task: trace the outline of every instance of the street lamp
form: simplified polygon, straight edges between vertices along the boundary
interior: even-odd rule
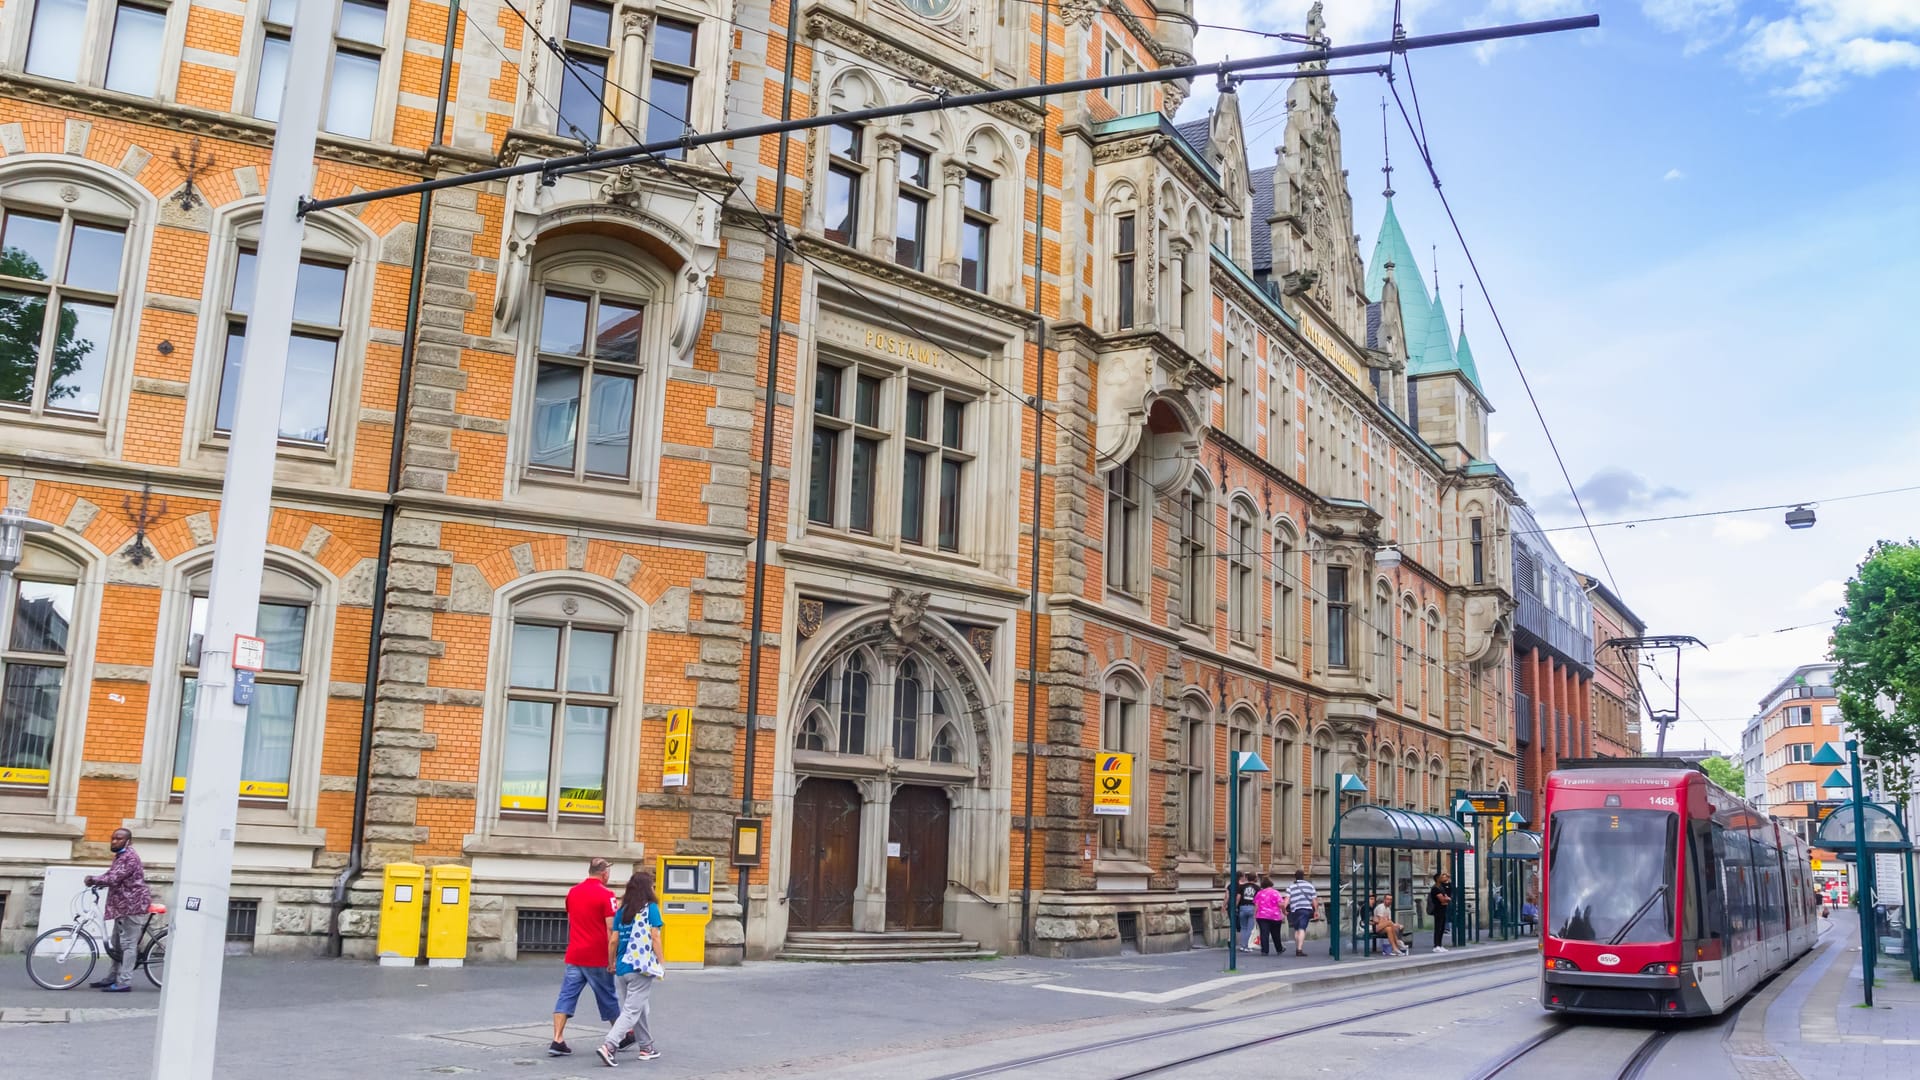
[[[1228,891],[1231,896],[1238,885],[1239,813],[1240,804],[1239,781],[1241,773],[1269,773],[1270,769],[1255,751],[1236,751],[1230,756],[1228,853],[1229,857]],[[1237,971],[1237,956],[1240,938],[1237,897],[1235,897],[1230,914],[1229,972]]]
[[[0,510],[0,593],[4,593],[10,586],[12,574],[22,560],[24,552],[24,534],[31,532],[48,532],[52,530],[52,525],[28,518],[25,510],[17,507],[6,507]]]
[[[1876,946],[1873,938],[1871,916],[1865,888],[1870,878],[1871,867],[1866,858],[1866,838],[1863,801],[1865,796],[1861,781],[1858,739],[1848,739],[1845,744],[1846,759],[1842,758],[1839,744],[1826,741],[1810,760],[1812,764],[1838,766],[1845,761],[1850,764],[1851,782],[1841,775],[1837,767],[1827,779],[1826,787],[1845,787],[1851,790],[1851,804],[1854,829],[1855,881],[1854,898],[1860,923],[1862,958],[1863,1003],[1868,1007],[1873,1005],[1874,953]]]

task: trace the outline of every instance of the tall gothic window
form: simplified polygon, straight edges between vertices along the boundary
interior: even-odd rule
[[[1232,636],[1239,641],[1249,643],[1257,642],[1260,624],[1258,577],[1256,566],[1256,546],[1259,542],[1252,509],[1244,500],[1236,500],[1232,505],[1230,531],[1232,550],[1229,557],[1229,619]]]
[[[861,201],[861,189],[866,173],[863,151],[864,128],[855,124],[842,123],[829,126],[826,136],[829,159],[825,189],[824,233],[828,239],[850,245],[856,242]]]
[[[1259,774],[1242,771],[1238,774],[1237,787],[1230,795],[1237,802],[1238,827],[1237,831],[1239,852],[1242,858],[1254,858],[1258,854],[1262,833],[1259,806]],[[1229,726],[1229,754],[1244,755],[1258,752],[1257,718],[1243,707],[1231,715]]]
[[[1201,628],[1210,627],[1214,601],[1212,593],[1209,541],[1213,522],[1208,487],[1197,471],[1180,498],[1178,556],[1182,601],[1181,618],[1186,625]]]
[[[960,264],[962,286],[980,292],[987,292],[990,282],[991,235],[995,221],[993,203],[993,178],[977,172],[968,171],[963,181],[963,210],[962,214]]]
[[[1374,681],[1377,692],[1390,700],[1394,692],[1393,673],[1394,655],[1392,637],[1392,626],[1394,613],[1392,595],[1385,580],[1376,583],[1376,588],[1372,610],[1375,626]]]
[[[1439,614],[1430,608],[1426,617],[1426,631],[1425,698],[1427,713],[1437,716],[1442,712],[1445,685],[1442,659],[1446,650],[1446,644],[1441,632]]]
[[[1312,797],[1310,826],[1312,835],[1310,847],[1318,855],[1327,855],[1334,821],[1332,743],[1331,734],[1323,730],[1314,735],[1311,768]]]
[[[925,270],[928,250],[928,217],[933,198],[930,151],[908,144],[902,144],[898,152],[898,167],[899,187],[895,221],[895,261],[916,270]]]
[[[1146,823],[1142,797],[1143,779],[1151,774],[1145,737],[1146,709],[1143,690],[1130,675],[1116,674],[1109,677],[1102,696],[1101,749],[1133,754],[1133,812],[1124,816],[1102,816],[1099,825],[1100,852],[1103,857],[1137,859],[1145,855]]]
[[[1300,752],[1298,731],[1290,719],[1282,718],[1277,724],[1273,742],[1272,780],[1274,813],[1273,819],[1275,860],[1297,861],[1300,853],[1300,790]]]
[[[1211,853],[1211,835],[1208,766],[1211,758],[1210,721],[1205,703],[1189,697],[1181,703],[1180,785],[1183,850],[1194,853]]]
[[[1133,329],[1136,320],[1137,258],[1136,215],[1128,213],[1116,217],[1116,240],[1114,252],[1116,328],[1122,330]]]
[[[1297,663],[1298,651],[1299,602],[1296,587],[1299,570],[1296,548],[1297,538],[1290,524],[1282,521],[1275,528],[1274,572],[1272,585],[1273,603],[1274,651],[1276,658]]]
[[[1144,484],[1135,467],[1139,454],[1112,468],[1107,476],[1104,558],[1108,589],[1119,593],[1138,596],[1142,589],[1142,572],[1144,564]]]
[[[1418,658],[1419,633],[1414,602],[1411,597],[1404,597],[1402,603],[1400,636],[1401,640],[1401,664],[1399,673],[1400,701],[1410,711],[1417,709],[1419,702],[1418,688],[1421,669]]]
[[[1347,668],[1351,666],[1351,602],[1349,598],[1348,567],[1330,566],[1326,570],[1326,587],[1324,591],[1326,599],[1327,663],[1330,668]]]

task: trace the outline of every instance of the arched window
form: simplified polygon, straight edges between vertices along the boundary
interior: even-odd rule
[[[1297,462],[1295,384],[1296,373],[1293,358],[1276,343],[1270,343],[1267,360],[1268,381],[1267,390],[1267,458],[1287,476],[1294,477]]]
[[[615,715],[630,689],[623,682],[626,614],[594,596],[571,593],[543,593],[520,602],[513,608],[508,664],[500,805],[503,817],[532,817],[553,824],[562,820],[603,818],[606,813],[607,768]]]
[[[1374,683],[1376,692],[1388,699],[1393,693],[1393,663],[1394,659],[1392,638],[1393,606],[1391,586],[1383,579],[1376,583],[1372,613],[1375,635],[1374,664]]]
[[[657,362],[659,329],[648,316],[649,301],[659,292],[659,282],[614,258],[596,258],[584,251],[556,258],[541,267],[525,464],[531,477],[631,485],[639,473],[645,441],[636,440],[647,396],[643,389],[648,366]]]
[[[894,683],[895,714],[894,721],[894,751],[897,757],[912,759],[920,756],[925,726],[923,711],[923,683],[917,661],[911,658],[902,661],[896,671]]]
[[[1274,571],[1272,584],[1273,600],[1274,650],[1276,658],[1291,663],[1298,663],[1300,611],[1297,589],[1300,571],[1297,549],[1297,535],[1290,522],[1282,521],[1275,525]]]
[[[953,723],[949,722],[941,725],[930,749],[929,758],[932,762],[942,764],[953,764],[958,763],[960,751],[957,731]]]
[[[1406,757],[1404,767],[1404,782],[1402,790],[1403,805],[1410,810],[1419,809],[1422,803],[1422,788],[1419,757],[1410,750]]]
[[[123,301],[137,284],[136,261],[127,257],[145,243],[137,204],[97,182],[87,169],[28,162],[0,172],[7,199],[0,209],[0,365],[0,419],[9,414],[97,422],[117,404],[116,377],[131,349],[130,325],[140,305]],[[51,0],[41,0],[39,17],[55,7]]]
[[[1375,803],[1382,806],[1392,806],[1397,802],[1396,773],[1393,750],[1390,745],[1382,744],[1377,751],[1375,768],[1376,780]]]
[[[1132,812],[1124,816],[1110,815],[1101,817],[1099,831],[1101,855],[1105,858],[1137,859],[1145,855],[1146,826],[1142,795],[1145,778],[1151,775],[1145,736],[1146,717],[1143,688],[1131,674],[1116,672],[1108,678],[1102,697],[1101,750],[1133,754]]]
[[[1212,849],[1211,808],[1209,770],[1212,755],[1210,735],[1211,723],[1207,703],[1202,699],[1190,696],[1181,701],[1180,790],[1182,823],[1182,850],[1210,857]]]
[[[1447,647],[1441,629],[1439,613],[1431,608],[1427,611],[1425,646],[1427,653],[1425,669],[1425,699],[1427,713],[1432,716],[1438,716],[1442,713],[1446,688],[1444,679],[1443,658]]]
[[[1274,813],[1274,858],[1297,862],[1300,851],[1299,805],[1300,755],[1298,730],[1291,718],[1283,717],[1277,722],[1273,742],[1272,774]]]
[[[1229,620],[1233,639],[1245,643],[1257,643],[1260,623],[1258,579],[1256,552],[1259,542],[1252,506],[1242,498],[1231,503],[1230,540],[1232,547],[1229,557]]]
[[[1409,712],[1416,711],[1419,705],[1418,689],[1421,671],[1417,649],[1420,640],[1414,599],[1410,595],[1402,599],[1401,624],[1401,664],[1399,672],[1400,700]]]
[[[1182,596],[1181,618],[1186,625],[1198,628],[1210,627],[1214,601],[1211,584],[1209,543],[1213,522],[1208,486],[1201,470],[1195,469],[1193,476],[1182,493],[1179,506],[1178,560]]]
[[[1428,812],[1439,814],[1446,813],[1448,806],[1447,794],[1445,788],[1445,766],[1438,756],[1431,758],[1429,765],[1428,796]]]
[[[1310,828],[1312,836],[1311,849],[1317,854],[1326,856],[1334,821],[1332,745],[1332,735],[1323,728],[1315,734],[1313,742],[1311,770],[1312,795]]]
[[[87,687],[75,684],[68,674],[76,649],[89,639],[83,628],[75,626],[81,566],[39,543],[28,543],[21,552],[21,562],[0,597],[0,794],[43,794],[53,786],[57,745],[64,717],[83,707]]]
[[[317,603],[317,591],[312,581],[285,569],[269,566],[263,575],[255,634],[266,642],[264,669],[255,676],[254,701],[249,705],[242,741],[240,793],[244,800],[287,806],[294,777],[296,739],[302,727],[325,722],[326,657],[315,644],[327,611]],[[201,651],[209,616],[210,567],[187,578],[186,638],[177,662],[179,712],[173,749],[172,792],[177,796],[184,794],[194,728]]]
[[[1238,777],[1238,788],[1231,794],[1237,801],[1239,851],[1242,858],[1257,859],[1262,833],[1260,818],[1259,779],[1257,774],[1242,771]],[[1258,752],[1258,720],[1251,711],[1243,707],[1235,710],[1230,716],[1229,751],[1239,756]]]

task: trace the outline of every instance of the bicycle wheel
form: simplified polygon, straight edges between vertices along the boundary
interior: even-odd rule
[[[25,956],[29,978],[42,989],[55,990],[73,989],[86,983],[98,961],[99,950],[96,941],[86,930],[73,926],[63,926],[50,930],[36,938]]]
[[[161,988],[166,950],[167,929],[162,929],[153,936],[145,950],[141,954],[140,965],[144,970],[147,978],[155,988]]]

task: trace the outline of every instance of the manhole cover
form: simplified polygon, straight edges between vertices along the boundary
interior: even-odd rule
[[[1051,972],[1028,969],[993,969],[977,972],[959,973],[956,977],[980,981],[1003,983],[1032,983],[1043,982],[1054,977]]]
[[[1366,1031],[1347,1031],[1340,1034],[1351,1037],[1374,1038],[1407,1038],[1412,1037],[1412,1033],[1395,1031]]]

